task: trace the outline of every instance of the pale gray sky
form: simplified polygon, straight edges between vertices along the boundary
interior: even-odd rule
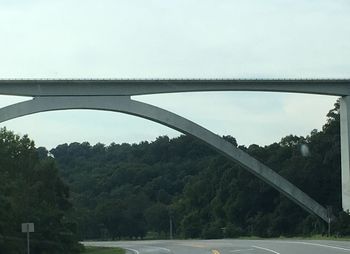
[[[262,0],[163,1],[104,0],[94,1],[83,0],[19,1],[0,1],[0,78],[224,78],[350,78],[350,1],[301,0],[293,1]],[[222,93],[218,92],[145,96],[136,98],[169,109],[201,124],[218,134],[235,136],[240,144],[269,144],[288,134],[306,135],[314,128],[321,128],[325,121],[325,115],[335,102],[335,97],[293,94],[237,92]],[[130,116],[115,113],[91,111],[62,111],[33,115],[9,121],[0,125],[22,134],[28,133],[38,146],[44,145],[50,148],[60,143],[77,141],[102,142],[138,142],[142,140],[152,140],[161,135],[177,136],[178,133],[160,125]],[[0,106],[15,102],[19,98],[0,96]]]

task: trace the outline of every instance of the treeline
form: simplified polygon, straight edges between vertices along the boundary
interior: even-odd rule
[[[30,222],[35,224],[35,232],[31,234],[31,252],[37,254],[54,253],[52,254],[71,253],[78,253],[82,249],[78,243],[77,230],[77,224],[73,221],[69,219],[69,214],[73,207],[69,201],[69,189],[63,182],[59,176],[54,160],[48,157],[44,157],[40,158],[34,146],[34,142],[26,136],[21,137],[3,128],[0,131],[0,253],[13,254],[17,254],[26,253],[26,234],[21,233],[21,223],[25,223]]]
[[[309,214],[248,172],[199,141],[188,136],[182,136],[173,139],[163,136],[152,142],[142,142],[138,144],[111,144],[107,146],[100,144],[92,146],[88,143],[76,143],[60,145],[48,152],[45,148],[35,148],[34,142],[26,136],[21,137],[5,129],[0,129],[0,253],[25,253],[26,242],[25,235],[19,231],[22,222],[35,222],[35,233],[31,234],[31,253],[78,253],[81,249],[77,239],[108,239],[152,237],[163,238],[168,237],[170,220],[172,221],[175,237],[194,238],[213,238],[247,236],[253,235],[265,237],[305,235],[326,233],[326,224],[319,219]],[[239,147],[277,171],[323,205],[331,206],[337,219],[332,226],[332,233],[336,235],[350,235],[350,217],[341,211],[339,105],[336,104],[334,109],[329,112],[327,122],[320,131],[314,130],[307,137],[289,136],[282,138],[280,142],[262,147],[257,145],[243,146]],[[236,139],[227,135],[225,139],[237,146]]]
[[[188,136],[182,136],[173,139],[163,136],[152,142],[142,142],[138,144],[97,144],[92,146],[88,143],[74,143],[60,145],[50,151],[57,163],[60,170],[60,174],[71,190],[71,201],[74,205],[73,217],[77,220],[79,236],[83,239],[121,238],[146,237],[144,236],[164,237],[168,234],[170,218],[172,220],[176,237],[192,238],[213,238],[246,236],[253,235],[267,237],[317,234],[325,232],[326,228],[324,223],[316,217],[310,215],[269,186],[234,163],[225,158],[199,141]],[[337,103],[334,109],[329,112],[327,122],[320,131],[314,130],[307,137],[287,136],[277,143],[262,147],[257,145],[238,147],[257,158],[299,187],[313,198],[322,204],[332,206],[334,214],[339,218],[333,225],[333,233],[340,235],[350,234],[349,216],[341,212],[339,107]],[[236,140],[231,136],[223,137],[237,146]],[[47,150],[39,149],[42,156],[47,158]]]
[[[62,176],[71,189],[72,201],[75,207],[75,216],[79,222],[79,227],[82,238],[95,238],[144,237],[148,231],[154,231],[160,234],[168,231],[169,225],[169,209],[176,199],[182,195],[185,186],[193,176],[198,175],[200,171],[208,165],[216,153],[199,142],[186,136],[170,140],[166,137],[160,137],[152,143],[144,142],[137,144],[112,144],[107,147],[102,144],[91,146],[87,143],[73,143],[69,145],[64,144],[50,151],[58,163]]]

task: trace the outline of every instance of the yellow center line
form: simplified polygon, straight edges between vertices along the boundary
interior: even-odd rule
[[[221,253],[217,250],[212,250],[212,254],[219,254]]]

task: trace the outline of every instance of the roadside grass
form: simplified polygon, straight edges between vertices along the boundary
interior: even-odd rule
[[[86,246],[84,251],[83,254],[125,254],[125,250],[124,250],[120,248],[116,248],[100,247],[92,247]]]

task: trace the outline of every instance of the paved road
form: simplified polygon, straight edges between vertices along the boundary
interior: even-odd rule
[[[127,249],[129,254],[214,254],[346,254],[346,253],[350,254],[350,242],[342,241],[308,241],[286,240],[171,240],[157,241],[123,241],[101,242],[84,242],[84,245],[89,246],[120,247]]]

